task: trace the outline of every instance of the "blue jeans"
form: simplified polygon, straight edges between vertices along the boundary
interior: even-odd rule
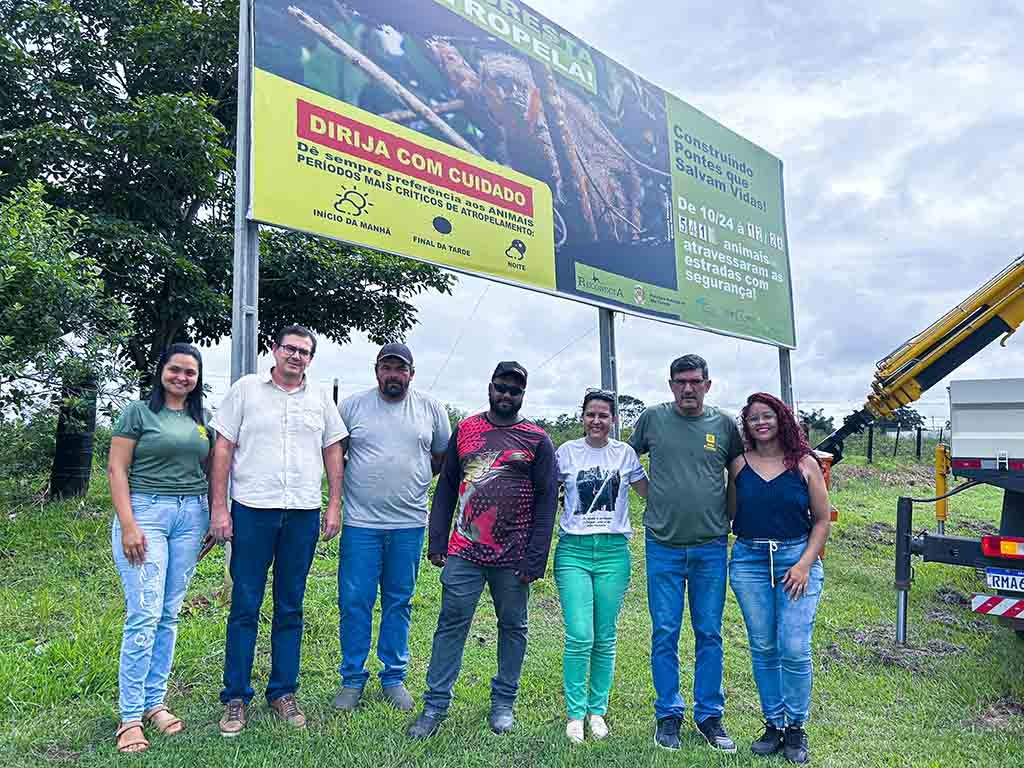
[[[693,713],[695,722],[701,722],[710,717],[721,717],[724,713],[722,620],[725,597],[727,562],[727,535],[701,545],[672,547],[658,543],[647,531],[645,544],[648,591],[648,606],[652,621],[651,667],[656,694],[655,713],[658,719],[670,716],[682,716],[686,705],[679,691],[679,665],[678,648],[685,594],[689,596],[691,622],[695,637],[695,663],[693,693]]]
[[[248,703],[254,695],[251,680],[260,612],[264,596],[268,570],[273,562],[273,615],[271,631],[271,671],[266,694],[268,703],[297,690],[303,625],[303,602],[307,577],[314,555],[320,527],[319,509],[304,510],[258,509],[233,501],[231,510],[233,531],[230,573],[233,582],[231,607],[227,624],[223,685],[220,697],[223,704],[238,697]]]
[[[491,706],[512,707],[516,699],[527,642],[527,630],[529,585],[521,582],[512,568],[479,565],[457,556],[449,556],[441,573],[442,603],[432,646],[432,652],[426,678],[427,689],[423,696],[425,708],[446,713],[452,700],[452,690],[460,672],[465,643],[484,584],[488,585],[498,622],[497,673],[491,680]]]
[[[751,652],[752,668],[760,699],[764,719],[780,728],[789,725],[801,725],[807,721],[812,684],[811,641],[814,621],[822,590],[824,575],[820,559],[815,561],[810,570],[807,592],[795,601],[784,592],[782,578],[790,567],[798,561],[808,544],[805,538],[774,542],[738,539],[735,543],[729,569],[730,582],[744,616]],[[771,551],[772,543],[778,548]]]
[[[404,682],[409,658],[408,641],[413,597],[423,546],[425,527],[388,530],[344,525],[341,536],[338,578],[339,632],[342,660],[339,670],[344,687],[363,688],[369,676],[365,666],[370,651],[373,613],[379,584],[381,600],[381,618],[378,632],[377,655],[384,668],[379,673],[381,685],[385,688]]]
[[[116,516],[112,528],[113,558],[120,576],[125,596],[126,614],[121,645],[119,669],[119,708],[122,722],[141,719],[143,712],[163,703],[173,658],[180,609],[196,565],[196,559],[209,524],[207,496],[174,496],[132,493],[130,497],[133,516],[146,538],[145,561],[139,566],[131,565],[123,553],[122,529]]]

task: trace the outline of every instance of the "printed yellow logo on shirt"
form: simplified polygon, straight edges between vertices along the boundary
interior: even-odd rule
[[[705,440],[704,449],[707,451],[715,451],[717,446],[715,434],[707,433],[705,436]]]
[[[197,425],[197,429],[201,437],[208,440],[208,433],[206,427],[202,425]]]

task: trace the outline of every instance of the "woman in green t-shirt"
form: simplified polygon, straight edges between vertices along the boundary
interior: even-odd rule
[[[112,550],[124,589],[126,613],[121,646],[119,672],[119,705],[121,720],[116,733],[117,747],[120,752],[142,752],[150,746],[143,732],[144,721],[167,736],[183,731],[184,723],[166,708],[164,701],[174,650],[179,611],[209,524],[206,465],[211,445],[202,410],[202,358],[195,346],[171,344],[159,360],[155,385],[147,400],[134,401],[123,411],[114,428],[108,463],[111,494],[116,513],[112,528]]]

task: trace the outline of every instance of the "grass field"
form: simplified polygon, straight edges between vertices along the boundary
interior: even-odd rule
[[[495,624],[488,598],[483,599],[469,641],[452,713],[439,735],[426,743],[410,743],[403,734],[410,719],[380,702],[378,684],[371,679],[366,705],[351,715],[336,714],[329,705],[337,682],[336,542],[320,547],[308,585],[300,699],[311,722],[306,732],[294,732],[271,718],[258,695],[247,731],[234,741],[220,738],[217,729],[226,608],[219,595],[224,561],[218,550],[201,564],[183,611],[168,703],[189,723],[187,733],[169,739],[151,735],[153,746],[145,755],[120,758],[114,749],[117,659],[124,608],[110,552],[110,507],[103,479],[97,476],[85,501],[7,508],[0,523],[0,760],[3,766],[145,764],[155,766],[400,766],[425,764],[459,766],[719,766],[784,765],[782,758],[753,758],[748,743],[759,734],[760,719],[744,629],[734,598],[729,594],[724,624],[728,730],[739,744],[738,756],[714,755],[688,726],[682,751],[673,754],[654,748],[648,617],[645,599],[641,535],[633,539],[633,581],[621,616],[617,670],[608,719],[613,734],[606,742],[572,746],[565,739],[561,684],[562,624],[557,594],[550,578],[536,584],[531,600],[530,637],[514,733],[498,738],[487,731],[488,685],[495,668]],[[815,635],[815,685],[809,733],[814,765],[875,768],[902,766],[1014,766],[1024,764],[1024,644],[1009,630],[974,616],[961,603],[980,585],[973,571],[917,562],[911,601],[910,648],[894,647],[893,526],[898,495],[928,495],[932,475],[928,466],[883,460],[868,468],[854,456],[836,470],[833,501],[841,512],[825,557],[826,583]],[[416,696],[421,692],[440,600],[438,572],[424,561],[415,598],[408,685]],[[997,521],[999,494],[984,488],[958,496],[952,501],[950,532],[979,532]],[[684,690],[692,684],[692,633],[686,628],[680,644]],[[269,649],[263,624],[255,669],[257,689],[267,681]],[[920,506],[914,523],[917,529],[932,526],[930,507]]]

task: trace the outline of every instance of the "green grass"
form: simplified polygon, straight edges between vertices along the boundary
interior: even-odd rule
[[[300,697],[311,723],[301,734],[273,720],[261,703],[244,735],[225,741],[216,732],[226,609],[219,595],[224,563],[219,550],[201,564],[183,613],[168,703],[189,723],[188,732],[172,739],[154,736],[150,752],[124,762],[157,766],[399,766],[429,764],[457,766],[755,766],[785,765],[781,758],[756,759],[747,751],[761,724],[744,628],[731,593],[725,615],[727,726],[741,748],[735,757],[712,754],[688,727],[681,752],[667,753],[653,747],[652,690],[641,536],[633,539],[634,572],[619,628],[619,656],[609,715],[611,739],[574,747],[565,741],[561,681],[562,624],[557,594],[550,578],[536,584],[531,600],[530,639],[514,733],[499,739],[486,729],[489,679],[494,674],[496,629],[489,601],[484,597],[472,630],[451,716],[436,739],[412,744],[403,735],[410,718],[383,705],[375,681],[368,688],[369,703],[351,715],[335,714],[328,703],[337,685],[336,543],[320,547],[309,582]],[[809,733],[815,766],[1018,766],[1024,723],[1024,645],[1009,631],[950,603],[980,587],[973,571],[917,562],[911,600],[910,650],[893,646],[893,525],[898,495],[930,495],[930,470],[901,460],[866,467],[852,459],[836,470],[833,500],[841,513],[825,558],[826,584],[815,635],[815,687]],[[0,525],[0,756],[4,766],[55,765],[95,766],[119,763],[113,744],[122,598],[110,552],[110,509],[102,477],[94,477],[94,491],[83,501],[6,509]],[[424,562],[415,599],[408,684],[415,696],[421,692],[440,600],[438,572]],[[973,530],[996,521],[1000,498],[995,490],[983,489],[959,495],[952,502],[950,530]],[[684,692],[692,686],[693,635],[686,626],[680,646]],[[263,623],[254,674],[258,691],[268,675],[269,648]],[[916,509],[915,528],[933,527],[930,507]]]

